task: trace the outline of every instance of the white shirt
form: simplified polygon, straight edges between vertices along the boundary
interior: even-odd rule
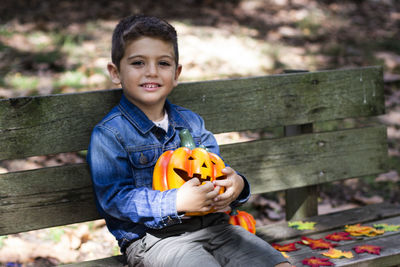
[[[168,114],[165,110],[164,112],[164,116],[162,120],[158,121],[153,121],[153,122],[156,126],[161,128],[165,130],[165,132],[168,132],[169,121],[168,118]]]

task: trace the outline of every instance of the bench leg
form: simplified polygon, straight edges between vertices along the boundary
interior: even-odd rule
[[[308,217],[314,216],[318,214],[318,202],[317,204],[318,197],[317,186],[307,186],[309,187],[298,188],[296,189],[286,190],[286,220],[289,221],[297,220],[301,220]]]
[[[309,186],[307,187],[298,188],[294,189],[286,190],[286,220],[300,220],[309,217],[313,216],[318,215],[318,193],[317,186]],[[305,124],[303,125],[299,125],[285,126],[284,131],[284,136],[293,136],[313,132],[313,124]]]

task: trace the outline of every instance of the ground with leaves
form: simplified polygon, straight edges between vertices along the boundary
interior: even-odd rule
[[[400,142],[400,28],[400,2],[393,0],[378,1],[370,0],[337,1],[293,0],[240,0],[230,1],[188,0],[166,1],[107,1],[73,0],[47,1],[5,0],[0,7],[0,98],[104,89],[112,87],[105,68],[109,60],[110,40],[112,30],[119,18],[134,13],[143,13],[157,15],[165,18],[176,26],[179,36],[181,62],[184,67],[181,81],[190,81],[282,73],[286,69],[317,70],[358,66],[384,65],[387,115],[380,118],[388,127],[391,172],[378,176],[339,182],[322,188],[319,209],[321,213],[384,201],[399,202]],[[0,262],[20,262],[28,266],[51,266],[59,263],[105,257],[119,252],[116,243],[102,221],[54,228],[4,237],[0,237]],[[284,198],[281,193],[254,196],[245,208],[251,211],[259,225],[283,219]],[[0,172],[31,169],[84,161],[84,155],[74,154],[61,154],[0,162]],[[255,138],[258,134],[246,132],[217,136],[220,142],[231,142],[238,139]]]

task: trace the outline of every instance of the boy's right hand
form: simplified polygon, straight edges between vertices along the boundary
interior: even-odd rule
[[[176,207],[177,205],[177,212],[206,212],[213,208],[213,200],[219,193],[220,187],[218,186],[214,187],[214,184],[210,182],[206,182],[202,186],[198,178],[193,178],[185,183],[178,189],[177,194]]]

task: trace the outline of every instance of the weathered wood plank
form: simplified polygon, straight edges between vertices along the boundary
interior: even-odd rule
[[[310,236],[308,235],[319,233],[324,233],[342,228],[345,225],[350,225],[358,223],[365,223],[373,221],[385,220],[389,222],[391,218],[396,218],[400,216],[400,204],[380,203],[347,210],[307,218],[307,221],[311,221],[316,222],[315,230],[310,230],[300,231],[288,226],[287,222],[283,222],[259,227],[257,227],[257,234],[265,240],[269,242],[278,242],[285,240],[284,242],[292,242],[294,239],[304,235]]]
[[[256,129],[286,125],[302,124],[317,121],[330,120],[350,117],[371,116],[384,114],[384,103],[382,69],[378,67],[367,67],[348,70],[341,70],[275,75],[260,77],[207,82],[183,83],[175,89],[170,98],[175,103],[191,109],[204,117],[208,129],[215,133]],[[87,148],[92,127],[118,102],[121,93],[120,89],[96,92],[35,97],[29,97],[0,100],[0,160],[40,155],[83,150]]]
[[[381,67],[368,67],[349,70],[323,71],[319,72],[284,74],[253,78],[185,84],[177,88],[171,96],[172,101],[196,111],[205,118],[207,128],[216,133],[242,130],[257,129],[269,127],[304,124],[313,122],[360,116],[372,116],[384,113],[383,77]]]
[[[97,212],[94,201],[92,187],[89,172],[86,164],[49,168],[23,172],[2,174],[0,177],[0,235],[4,235],[49,227],[99,219],[100,217]]]
[[[288,189],[348,178],[380,173],[387,171],[387,143],[385,127],[378,126],[369,128],[357,129],[334,132],[308,134],[304,135],[277,139],[261,140],[252,142],[229,145],[221,147],[221,154],[230,165],[248,178],[252,187],[252,194]]]
[[[386,132],[384,127],[373,127],[369,128],[358,129],[327,133],[317,133],[272,140],[267,140],[222,146],[222,155],[231,166],[245,175],[250,181],[253,193],[268,192],[322,183],[339,179],[383,172],[387,155],[386,140]],[[0,174],[0,235],[89,220],[97,219],[99,215],[95,211],[90,175],[86,164],[78,164],[5,174]]]
[[[0,160],[6,159],[21,158],[37,155],[58,153],[83,150],[87,149],[91,131],[97,122],[118,102],[121,95],[121,90],[108,90],[110,91],[71,94],[20,98],[5,100],[0,100]]]

